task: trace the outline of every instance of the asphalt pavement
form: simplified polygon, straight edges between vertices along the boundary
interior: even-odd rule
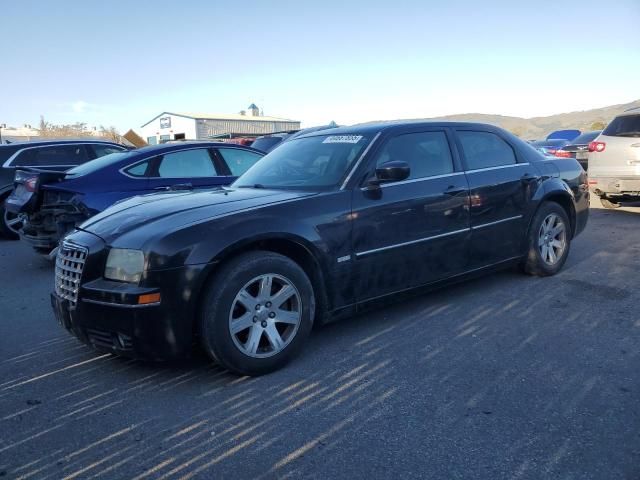
[[[261,378],[235,377],[200,356],[180,363],[145,363],[97,353],[62,330],[52,316],[48,296],[52,286],[52,265],[18,242],[0,241],[0,478],[49,479],[331,478],[544,479],[640,479],[640,209],[606,210],[595,208],[586,231],[574,241],[565,269],[553,278],[532,278],[510,270],[395,304],[315,330],[302,356],[283,370]]]

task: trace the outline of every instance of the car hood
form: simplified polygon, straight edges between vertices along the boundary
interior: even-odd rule
[[[114,240],[135,232],[147,237],[184,226],[231,213],[275,203],[309,196],[315,194],[310,192],[274,190],[247,188],[221,188],[203,191],[178,191],[137,196],[117,203],[83,223],[78,229],[92,233],[102,238],[107,244],[111,244]]]

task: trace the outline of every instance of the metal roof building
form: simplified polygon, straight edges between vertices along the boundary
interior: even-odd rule
[[[150,145],[170,140],[189,139],[202,140],[227,136],[255,136],[282,131],[296,130],[300,129],[300,121],[260,115],[259,108],[252,103],[247,111],[236,114],[214,114],[163,112],[141,126],[142,136]]]

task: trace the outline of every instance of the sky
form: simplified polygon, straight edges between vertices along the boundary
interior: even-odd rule
[[[640,0],[588,1],[496,1],[490,0],[398,1],[293,1],[143,0],[131,1],[22,0],[2,3],[0,14],[0,125],[37,124],[41,114],[50,122],[113,126],[122,131],[135,129],[162,112],[236,113],[254,102],[270,116],[301,120],[306,127],[334,121],[341,124],[396,118],[422,118],[459,113],[486,113],[530,117],[601,107],[640,99]]]

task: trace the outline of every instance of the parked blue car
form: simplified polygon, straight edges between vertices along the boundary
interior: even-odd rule
[[[160,191],[218,187],[231,183],[260,159],[265,153],[248,147],[230,144],[209,142],[181,142],[181,143],[157,145],[126,152],[110,154],[78,166],[65,172],[56,172],[33,169],[18,170],[15,177],[13,193],[6,200],[6,209],[23,217],[23,226],[20,232],[21,238],[29,243],[39,252],[47,253],[54,249],[65,234],[92,216],[121,200],[137,195],[150,194]]]

